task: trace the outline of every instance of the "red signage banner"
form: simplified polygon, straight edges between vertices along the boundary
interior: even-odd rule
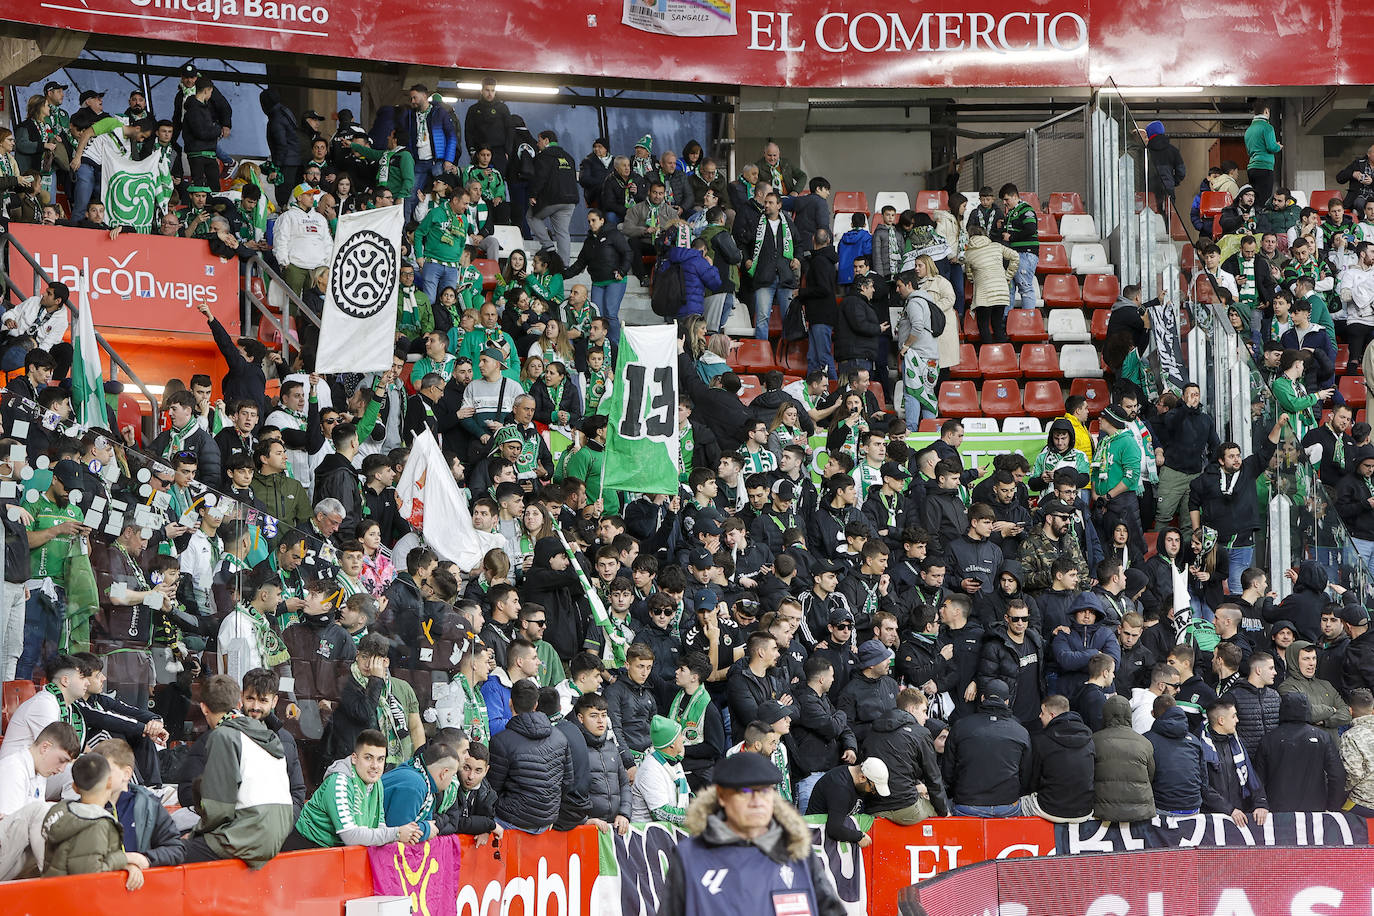
[[[89,278],[94,322],[100,328],[208,334],[207,324],[195,306],[203,299],[209,303],[212,311],[232,336],[238,333],[241,321],[239,265],[237,261],[226,261],[211,254],[206,241],[122,232],[112,241],[106,231],[13,223],[9,228],[13,238],[28,251],[51,278],[75,287],[76,278],[83,274]],[[23,291],[31,289],[34,273],[23,257],[11,256],[11,275]]]
[[[978,0],[971,4],[947,0],[876,7],[860,0],[778,0],[767,5],[751,0],[507,0],[498,16],[456,18],[441,0],[380,0],[368,4],[330,0],[35,0],[8,6],[3,18],[57,28],[294,54],[319,54],[445,67],[504,70],[512,66],[548,74],[625,75],[763,86],[848,87],[1080,87],[1113,81],[1122,86],[1190,87],[1359,85],[1374,82],[1374,17],[1342,14],[1334,0],[1312,5],[1256,5],[1243,16],[1224,15],[1208,0],[1036,0]]]

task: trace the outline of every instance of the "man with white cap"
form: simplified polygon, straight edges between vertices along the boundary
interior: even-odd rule
[[[283,278],[297,295],[301,293],[313,270],[328,264],[332,255],[333,243],[327,218],[313,208],[320,191],[310,185],[301,183],[292,190],[292,204],[275,220],[273,252],[282,270]]]
[[[826,815],[826,835],[834,841],[855,843],[861,848],[871,845],[873,839],[848,822],[848,816],[857,810],[861,796],[875,795],[885,797],[890,794],[888,769],[884,761],[874,756],[855,764],[838,766],[828,771],[815,785],[810,796],[805,815]]]
[[[691,805],[685,824],[690,836],[667,851],[666,882],[658,909],[659,916],[715,916],[719,914],[806,913],[821,916],[841,916],[847,910],[819,858],[812,848],[809,828],[795,810],[780,798],[775,788],[783,773],[759,753],[745,752],[722,759],[713,770],[712,783]]]

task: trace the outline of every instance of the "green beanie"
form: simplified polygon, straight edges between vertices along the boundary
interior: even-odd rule
[[[653,143],[653,139],[651,134],[645,134],[636,144],[637,147],[642,147],[652,155]]]
[[[670,746],[682,733],[682,728],[675,720],[656,714],[652,719],[650,729],[651,741],[655,749],[662,750]]]

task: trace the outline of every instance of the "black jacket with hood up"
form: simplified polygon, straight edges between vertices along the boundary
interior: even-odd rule
[[[1261,784],[1265,786],[1271,810],[1278,812],[1299,811],[1339,811],[1346,798],[1346,773],[1336,742],[1325,730],[1309,724],[1309,705],[1306,697],[1300,693],[1289,693],[1281,698],[1279,726],[1262,740],[1254,761]]]

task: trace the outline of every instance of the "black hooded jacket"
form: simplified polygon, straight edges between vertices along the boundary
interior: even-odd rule
[[[580,650],[587,633],[588,617],[577,594],[580,590],[577,572],[571,566],[561,571],[552,570],[549,560],[563,549],[556,538],[542,538],[536,543],[531,568],[527,570],[518,590],[522,603],[538,603],[546,609],[547,625],[544,637],[565,663]]]
[[[279,100],[276,90],[268,88],[261,91],[259,98],[260,107],[267,117],[266,138],[272,161],[279,166],[287,167],[300,165],[302,161],[300,132],[295,115],[288,107]]]
[[[1013,805],[1030,790],[1033,761],[1030,739],[1026,729],[1012,717],[1005,699],[1000,697],[986,697],[975,713],[959,717],[951,727],[943,762],[943,772],[953,804],[970,806]]]
[[[1314,560],[1303,560],[1299,566],[1293,590],[1271,613],[1270,623],[1280,620],[1291,621],[1296,627],[1300,638],[1316,644],[1321,640],[1320,621],[1322,612],[1327,602],[1326,593],[1329,580],[1325,569]]]
[[[1294,691],[1281,697],[1279,726],[1262,740],[1254,760],[1260,782],[1265,786],[1271,810],[1278,812],[1297,811],[1339,811],[1345,800],[1346,774],[1336,742],[1325,730],[1309,724],[1310,713],[1307,697]]]
[[[1096,753],[1092,733],[1077,713],[1070,711],[1058,715],[1032,737],[1033,761],[1031,771],[1031,790],[1036,793],[1039,806],[1048,814],[1066,818],[1085,817],[1092,813],[1094,801],[1094,777]]]
[[[552,825],[559,812],[563,786],[573,782],[572,760],[566,736],[554,728],[545,714],[538,712],[524,712],[511,717],[505,729],[491,738],[489,784],[497,792],[496,816],[520,829],[536,832]]]
[[[945,817],[949,809],[942,776],[930,734],[909,712],[896,708],[890,708],[872,724],[871,729],[862,746],[862,758],[877,757],[888,766],[890,796],[869,800],[864,808],[870,812],[899,810],[915,804],[918,798],[917,783],[927,786],[929,799],[937,814]]]

